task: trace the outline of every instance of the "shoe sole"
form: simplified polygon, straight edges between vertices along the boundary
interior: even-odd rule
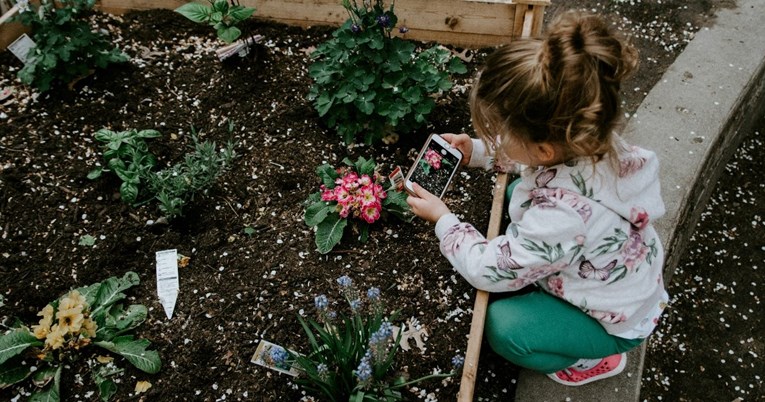
[[[546,374],[549,378],[558,383],[569,386],[578,386],[601,380],[615,376],[619,374],[623,371],[626,366],[626,354],[621,360],[618,366],[613,370],[605,374],[598,376],[591,377],[587,379],[577,382],[570,382],[559,379],[554,373]]]

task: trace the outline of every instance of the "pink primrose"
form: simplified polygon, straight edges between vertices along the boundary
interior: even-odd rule
[[[381,205],[378,203],[371,203],[373,204],[366,205],[362,208],[361,215],[362,219],[364,219],[368,223],[372,223],[379,219],[381,210]]]

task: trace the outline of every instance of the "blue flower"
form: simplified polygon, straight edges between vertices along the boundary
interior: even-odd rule
[[[380,325],[378,330],[370,336],[370,343],[374,342],[375,343],[385,341],[392,336],[392,326],[390,322],[386,321]]]
[[[355,311],[359,309],[361,307],[362,303],[360,299],[355,299],[350,301],[350,306],[351,310]]]
[[[341,287],[346,288],[351,286],[353,282],[351,278],[346,275],[342,276],[337,279],[337,282]]]
[[[410,30],[407,27],[403,26],[402,26],[399,28],[399,32],[402,34],[404,34],[408,32]]]
[[[464,364],[464,357],[460,355],[457,355],[452,358],[452,365],[453,365],[455,369],[457,369],[461,368]]]
[[[326,315],[328,319],[333,320],[337,318],[337,312],[335,311],[328,311]]]
[[[390,19],[388,15],[383,14],[383,15],[378,16],[376,19],[377,23],[382,27],[387,28],[390,24]]]
[[[371,288],[369,288],[367,292],[367,297],[371,300],[376,300],[379,298],[380,294],[381,293],[379,288],[373,287]]]
[[[370,362],[372,356],[370,351],[368,349],[367,352],[360,362],[355,372],[355,374],[358,378],[360,382],[364,382],[370,379],[372,375],[372,368]]]
[[[352,24],[350,28],[353,33],[360,33],[362,29],[361,28],[359,25],[354,23],[355,24]]]
[[[322,295],[315,297],[315,306],[319,311],[323,311],[327,309],[328,305],[328,300],[326,296],[322,294]]]
[[[326,364],[322,363],[318,365],[317,366],[317,373],[320,375],[324,375],[328,373],[328,368]]]

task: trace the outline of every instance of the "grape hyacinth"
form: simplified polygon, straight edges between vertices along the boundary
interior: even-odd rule
[[[453,357],[451,362],[454,367],[455,370],[461,368],[464,364],[464,357],[461,355],[457,355]]]
[[[327,296],[322,294],[316,297],[315,298],[315,307],[320,311],[324,311],[327,309],[328,305],[328,300]]]
[[[343,288],[347,288],[351,286],[353,282],[351,278],[346,275],[340,277],[336,280],[338,284],[339,285]]]
[[[371,378],[372,374],[372,368],[371,363],[372,355],[369,349],[361,360],[356,370],[355,374],[358,378],[360,382],[366,382]]]
[[[380,293],[381,293],[379,288],[373,287],[369,288],[367,292],[367,296],[370,300],[374,301],[380,298]]]

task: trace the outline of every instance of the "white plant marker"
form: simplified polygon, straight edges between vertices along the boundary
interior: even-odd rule
[[[156,264],[157,292],[158,296],[168,319],[172,318],[173,313],[179,291],[179,281],[177,255],[177,249],[165,250],[156,252]]]
[[[9,45],[8,44],[8,48],[22,63],[26,64],[31,50],[36,47],[36,43],[25,33],[20,36]]]

